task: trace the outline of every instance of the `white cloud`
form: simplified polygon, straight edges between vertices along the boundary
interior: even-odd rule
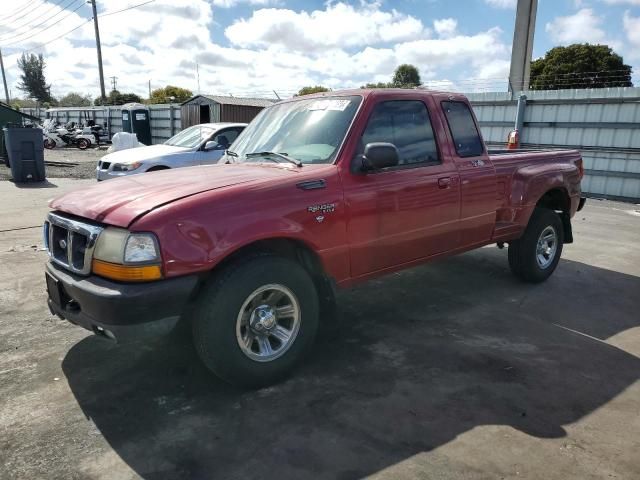
[[[149,79],[154,89],[171,83],[196,91],[196,61],[199,65],[201,92],[226,94],[271,95],[274,88],[283,96],[292,93],[305,85],[324,84],[332,88],[357,87],[368,82],[388,81],[399,63],[413,63],[419,68],[423,81],[449,77],[443,88],[459,84],[450,70],[457,69],[460,77],[505,77],[504,65],[508,60],[509,48],[502,40],[503,33],[498,27],[465,35],[458,32],[456,18],[435,20],[431,29],[415,17],[385,6],[382,2],[363,1],[353,5],[342,2],[325,4],[321,9],[311,11],[276,8],[259,8],[228,26],[225,33],[230,42],[226,46],[212,40],[211,30],[219,27],[214,16],[223,3],[275,2],[267,0],[157,0],[151,4],[122,13],[100,17],[105,79],[110,90],[109,76],[118,76],[118,90],[146,96]],[[27,39],[18,45],[20,49],[2,47],[12,96],[23,95],[15,89],[19,73],[16,62],[23,48],[27,49],[58,36],[63,36],[43,49],[47,63],[46,76],[55,97],[73,91],[97,96],[99,92],[97,63],[92,22],[88,21],[90,9],[83,7],[82,16],[72,14],[53,29],[38,34],[39,29],[31,23],[13,32],[0,28],[0,39],[19,33]],[[106,10],[115,11],[131,6],[131,0],[109,0]],[[31,0],[14,0],[17,9]],[[84,22],[84,26],[67,35],[68,30]],[[46,0],[36,0],[38,9]]]
[[[517,0],[484,0],[486,1],[484,2],[493,7],[498,8],[512,9],[516,8],[517,4]]]
[[[456,65],[463,66],[480,66],[488,60],[506,56],[509,48],[499,39],[502,32],[499,28],[495,27],[487,31],[469,36],[459,35],[445,39],[424,39],[398,44],[395,48],[397,56],[401,63],[412,63],[429,68],[448,68]]]
[[[268,5],[279,4],[279,0],[211,0],[211,2],[214,6],[218,6],[222,8],[231,8],[239,4],[244,3],[255,6],[264,6]]]
[[[623,5],[640,6],[640,0],[603,0],[605,4],[606,3],[612,5]]]
[[[592,8],[583,8],[573,15],[558,17],[545,25],[545,29],[553,41],[562,44],[582,43],[586,42],[594,44],[605,41],[605,32],[601,27],[602,21],[602,17],[596,14]]]
[[[625,12],[623,18],[623,25],[627,40],[630,44],[630,57],[640,60],[640,17],[633,17],[629,12]]]
[[[456,19],[452,18],[445,18],[447,19],[434,20],[434,28],[436,32],[440,37],[445,38],[449,38],[455,35],[456,33],[458,23]]]
[[[427,33],[421,21],[412,16],[399,13],[397,10],[383,11],[379,3],[362,3],[357,7],[344,3],[328,3],[324,10],[304,11],[296,12],[289,9],[263,9],[254,11],[250,18],[237,21],[225,29],[225,34],[232,44],[242,46],[265,46],[277,44],[301,51],[307,51],[328,47],[345,48],[406,40],[426,35]]]

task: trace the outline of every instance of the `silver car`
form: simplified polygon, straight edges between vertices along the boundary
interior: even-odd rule
[[[162,144],[128,149],[108,154],[101,158],[98,162],[96,173],[98,181],[151,171],[166,169],[217,163],[228,148],[247,124],[241,123],[208,123],[189,127],[183,130]]]

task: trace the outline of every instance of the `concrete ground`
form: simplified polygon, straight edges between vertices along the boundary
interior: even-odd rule
[[[144,345],[116,346],[51,316],[45,306],[44,263],[40,228],[48,197],[94,182],[53,178],[47,188],[19,188],[7,181],[0,184],[0,478],[157,479],[348,479],[369,476],[384,479],[430,478],[640,479],[640,206],[591,200],[574,220],[576,244],[566,246],[559,268],[546,284],[522,284],[509,274],[505,252],[491,247],[390,276],[340,294],[342,332],[337,338],[321,341],[307,362],[287,382],[255,392],[236,391],[207,373],[186,341],[162,340]]]

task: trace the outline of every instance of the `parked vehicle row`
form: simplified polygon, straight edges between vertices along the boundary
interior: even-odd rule
[[[382,89],[335,92],[294,98],[265,108],[241,133],[218,165],[123,178],[64,195],[52,201],[44,232],[50,259],[46,268],[50,311],[99,335],[117,340],[170,330],[178,321],[189,322],[200,358],[211,371],[235,385],[256,386],[274,383],[289,373],[312,346],[319,326],[333,312],[334,289],[493,243],[509,245],[508,261],[514,275],[527,282],[543,282],[555,271],[564,245],[573,242],[571,218],[585,203],[581,197],[582,161],[578,150],[488,153],[469,102],[463,95],[415,90]],[[187,130],[171,140],[193,156],[222,144],[221,129],[234,127],[217,125],[206,132]],[[428,293],[429,285],[415,285]]]

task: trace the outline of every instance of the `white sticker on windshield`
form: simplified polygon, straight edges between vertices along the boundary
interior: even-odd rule
[[[331,99],[332,100],[326,99],[328,100],[318,100],[312,103],[307,109],[312,111],[316,110],[321,110],[344,111],[349,105],[351,100],[347,100]]]

